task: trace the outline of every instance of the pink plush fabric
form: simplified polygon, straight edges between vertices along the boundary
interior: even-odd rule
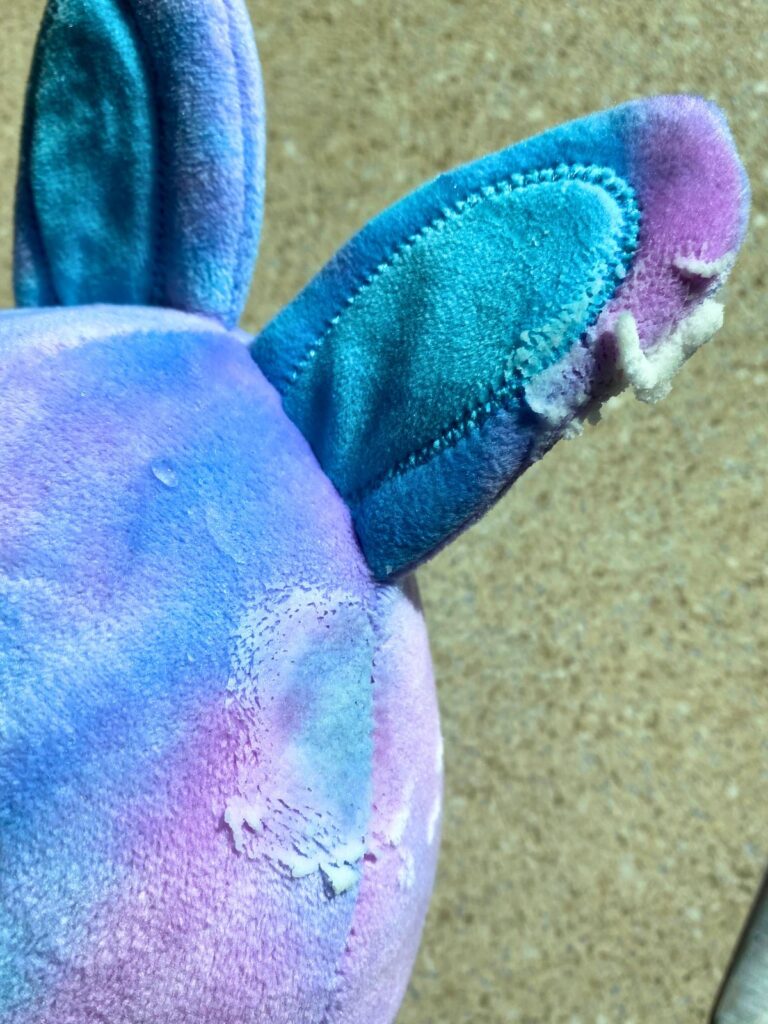
[[[0,1024],[391,1024],[407,984],[433,883],[440,832],[443,750],[426,633],[411,569],[482,514],[527,466],[609,394],[627,384],[648,400],[663,395],[673,372],[719,324],[715,294],[730,269],[747,221],[748,186],[722,117],[712,106],[692,97],[661,97],[585,118],[436,179],[371,222],[254,343],[234,329],[256,243],[261,200],[260,97],[255,54],[236,0],[58,0],[50,5],[33,75],[18,205],[17,283],[24,308],[0,316]]]

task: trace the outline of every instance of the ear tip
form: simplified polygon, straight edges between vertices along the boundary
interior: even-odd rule
[[[729,222],[730,248],[740,245],[745,231],[750,201],[750,184],[725,112],[715,101],[696,94],[666,94],[633,101],[616,110],[639,111],[641,118],[628,118],[628,126],[623,132],[633,176],[641,193],[641,201],[653,198],[660,184],[667,190],[673,177],[677,194],[696,192],[703,217],[715,211],[720,228],[723,217]],[[719,228],[709,223],[710,234]],[[689,205],[686,211],[690,218],[694,211]]]
[[[602,402],[624,386],[631,386],[637,397],[653,403],[669,392],[671,379],[688,357],[722,325],[722,307],[713,298],[730,273],[746,230],[750,197],[749,184],[723,111],[715,104],[699,96],[669,95],[633,101],[606,113],[615,123],[624,148],[625,173],[635,189],[642,217],[639,245],[628,273],[588,334],[588,346],[534,382],[526,395],[533,408],[563,426],[594,413]],[[586,390],[574,388],[574,375],[590,384]]]
[[[711,285],[721,285],[730,270],[746,232],[750,203],[750,186],[745,168],[739,156],[725,113],[715,102],[696,95],[677,94],[655,97],[640,102],[647,113],[644,124],[637,130],[628,132],[626,139],[630,175],[637,190],[644,221],[638,259],[647,268],[649,264],[655,266],[657,276],[672,279],[686,273],[685,266],[711,267]]]

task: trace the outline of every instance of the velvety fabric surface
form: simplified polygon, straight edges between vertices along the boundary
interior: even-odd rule
[[[352,508],[357,533],[374,574],[382,580],[414,567],[487,510],[512,481],[558,438],[578,411],[615,385],[611,364],[621,360],[609,351],[618,316],[631,313],[637,332],[637,361],[642,375],[642,349],[662,351],[672,333],[724,282],[746,228],[749,189],[721,112],[693,97],[664,97],[633,103],[574,122],[442,176],[384,212],[354,238],[254,342],[254,355],[283,395],[286,410],[309,439],[320,462]],[[698,276],[689,269],[700,263],[705,270]]]
[[[652,418],[631,408],[584,445],[562,446],[478,529],[425,571],[448,712],[454,823],[429,939],[402,1018],[419,1022],[605,1019],[701,1020],[761,866],[759,750],[766,722],[758,687],[762,586],[759,567],[760,511],[760,411],[754,399],[762,371],[754,273],[736,282],[735,333],[694,365],[671,406]],[[546,9],[444,6],[430,26],[430,4],[392,12],[353,4],[299,4],[256,10],[274,65],[272,83],[279,98],[274,209],[281,214],[249,317],[254,328],[348,232],[406,185],[472,154],[628,95],[674,88],[719,92],[754,160],[758,147],[745,128],[760,111],[759,90],[745,100],[748,57],[758,49],[754,6],[733,30],[717,18],[717,37],[699,23],[693,48],[688,5],[626,10],[560,9],[555,34]],[[190,1014],[192,1001],[213,1002],[205,980],[221,966],[204,927],[204,961],[194,986],[179,980],[179,935],[189,924],[212,878],[193,867],[191,889],[150,896],[170,919],[152,923],[134,912],[144,897],[135,875],[113,918],[95,916],[85,931],[95,950],[84,955],[83,930],[71,929],[72,946],[27,945],[43,1007],[61,957],[73,948],[92,981],[88,1004],[97,1016],[155,995],[137,975],[134,994],[116,990],[117,977],[152,959],[164,1004]],[[249,857],[264,808],[218,781],[218,754],[195,757],[204,742],[193,737],[159,783],[163,828],[149,840],[122,835],[113,849],[136,849],[157,893],[168,865],[197,864],[186,829],[211,829],[199,797],[227,793],[222,831],[232,839],[233,856]],[[386,863],[393,882],[378,889],[379,905],[361,887],[346,941],[364,972],[337,970],[329,1012],[395,1012],[419,922],[386,913],[411,876],[407,847]],[[430,732],[408,679],[425,679],[425,645],[414,603],[391,592],[396,610],[377,659],[384,679],[400,678],[376,723],[382,751],[392,744],[392,765],[382,756],[378,777],[392,799],[383,846],[400,836],[415,740]],[[228,363],[207,322],[126,320],[114,310],[72,329],[72,347],[87,340],[197,332]],[[324,629],[323,600],[277,600],[244,622],[243,635],[285,642],[275,614]],[[30,793],[28,833],[61,891],[48,832],[35,832],[34,812],[47,798],[80,811],[63,787],[53,794]],[[235,645],[227,678],[236,717],[248,706],[247,666],[252,650],[247,639]],[[47,360],[71,325],[45,325],[32,312],[9,357],[39,338]],[[247,975],[240,937],[254,920],[238,905],[227,918],[221,955]],[[21,388],[18,409],[40,416],[41,447],[55,448],[55,403],[39,402]],[[100,794],[85,832],[99,858],[99,824],[141,819],[114,811],[108,794]],[[347,847],[309,873],[342,888],[354,850]],[[435,803],[413,815],[414,843],[435,837]],[[163,461],[148,469],[161,488],[179,488],[177,469]],[[55,995],[57,1012],[84,1015],[70,984]],[[350,661],[349,625],[356,617],[344,607],[336,647]],[[144,481],[133,457],[111,454],[125,479]],[[285,936],[268,919],[262,949],[271,955]],[[5,27],[25,28],[27,7],[9,5]],[[673,71],[656,73],[655,51],[678,54]],[[82,524],[80,574],[88,581],[88,524]],[[178,388],[201,412],[205,400],[187,379]],[[243,1013],[236,983],[224,999],[224,1012]],[[236,896],[257,909],[259,894],[245,884]],[[285,1013],[294,1012],[295,979],[287,979]],[[359,981],[376,973],[386,981],[381,993]],[[278,671],[270,677],[283,696],[290,687]],[[210,417],[231,442],[225,415]],[[187,763],[205,767],[188,783]],[[739,61],[727,42],[740,33]],[[644,30],[658,16],[662,35]],[[281,739],[294,733],[268,722]],[[302,489],[316,471],[303,467]]]
[[[486,186],[456,203],[393,251],[354,295],[294,371],[283,396],[286,409],[312,443],[322,464],[346,499],[356,501],[388,475],[401,471],[450,441],[452,430],[460,435],[487,404],[505,400],[518,405],[526,382],[557,361],[581,334],[627,270],[635,248],[639,215],[629,188],[596,168],[565,168]]]
[[[273,1024],[389,1024],[403,996],[431,891],[438,843],[442,770],[440,736],[426,636],[414,589],[373,586],[353,534],[348,512],[241,341],[201,319],[167,311],[92,307],[3,313],[0,317],[0,478],[13,483],[0,492],[0,695],[4,711],[0,756],[0,1019],[5,1024],[269,1022]]]
[[[17,201],[16,292],[20,305],[70,305],[88,302],[156,304],[212,315],[231,327],[238,319],[250,286],[261,221],[264,166],[264,120],[260,73],[251,28],[242,4],[233,0],[163,0],[52,0],[46,10],[28,94],[21,172]]]

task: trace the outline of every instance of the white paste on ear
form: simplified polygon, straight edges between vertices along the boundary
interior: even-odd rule
[[[617,401],[629,385],[639,400],[651,403],[657,402],[668,394],[671,388],[671,379],[684,362],[719,330],[723,322],[723,305],[711,298],[705,298],[696,307],[675,329],[662,336],[650,349],[642,350],[635,317],[628,310],[618,315],[613,327],[617,348],[616,365],[597,381],[591,380],[589,372],[574,373],[573,353],[567,354],[561,362],[552,367],[526,386],[526,399],[531,409],[540,415],[546,426],[541,440],[532,453],[531,460],[535,461],[557,440],[574,438],[582,434],[584,422],[596,423],[600,421],[602,409],[610,400]],[[733,257],[729,254],[714,264],[704,264],[705,268],[724,267]],[[577,348],[576,355],[580,359],[583,350]]]
[[[672,264],[683,276],[711,280],[729,273],[735,261],[735,252],[730,252],[715,260],[708,261],[690,256],[678,256],[673,259]]]
[[[582,417],[577,415],[565,425],[562,435],[562,439],[571,440],[582,435],[584,428],[584,424],[586,417]],[[589,415],[600,419],[599,408]]]
[[[641,350],[636,321],[630,312],[621,313],[615,324],[615,334],[618,348],[617,367],[625,382],[629,385],[640,400],[653,403],[665,397],[670,391],[672,378],[685,361],[721,328],[723,321],[723,305],[712,299],[706,299],[669,334],[658,341],[651,350]]]

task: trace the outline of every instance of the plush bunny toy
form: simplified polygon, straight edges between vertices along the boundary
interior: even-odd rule
[[[749,191],[722,115],[705,101],[680,95],[637,102],[585,118],[438,177],[367,225],[254,341],[236,329],[254,263],[262,206],[264,147],[260,77],[246,12],[238,0],[49,0],[29,87],[17,207],[16,290],[21,309],[0,314],[0,915],[0,1022],[6,1024],[385,1024],[394,1018],[413,963],[433,880],[440,830],[442,751],[427,639],[411,571],[487,510],[525,468],[627,382],[646,400],[662,396],[680,363],[721,324],[713,295],[725,279],[745,229]]]

